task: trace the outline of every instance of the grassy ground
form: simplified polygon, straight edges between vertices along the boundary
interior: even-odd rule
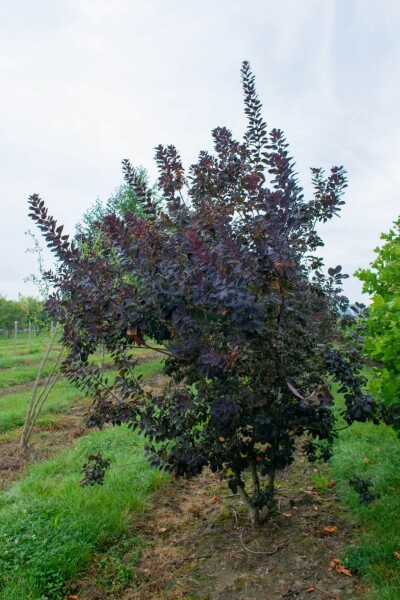
[[[83,401],[84,397],[75,387],[65,380],[60,380],[55,386],[49,398],[44,405],[38,421],[38,425],[48,425],[53,415],[58,415],[69,411],[73,405]],[[24,424],[27,407],[30,399],[31,391],[22,391],[24,392],[9,393],[0,398],[0,434],[11,431],[20,427]],[[136,366],[137,375],[141,374],[145,377],[149,377],[161,370],[162,363],[162,359]],[[111,383],[116,374],[111,370],[108,374],[108,380]]]
[[[76,447],[56,454],[52,459],[36,464],[24,478],[8,492],[0,493],[0,597],[6,600],[30,600],[61,599],[65,590],[64,581],[76,579],[82,568],[90,562],[97,549],[107,547],[106,560],[97,570],[100,579],[104,575],[104,586],[110,578],[106,571],[111,569],[113,582],[121,585],[121,589],[135,585],[135,569],[131,567],[140,556],[142,543],[134,534],[124,538],[133,514],[142,509],[152,490],[165,480],[143,462],[143,441],[123,427],[89,435],[79,440]],[[391,429],[383,425],[357,424],[341,433],[336,443],[335,454],[330,467],[315,475],[315,486],[322,488],[333,478],[336,482],[336,491],[357,526],[357,540],[344,549],[343,561],[353,572],[362,574],[370,589],[364,597],[376,600],[392,600],[400,597],[400,525],[398,517],[400,502],[400,442]],[[23,423],[30,392],[26,387],[35,378],[45,345],[45,340],[33,340],[31,349],[27,342],[18,349],[18,356],[13,356],[13,341],[0,340],[0,440],[17,434]],[[88,454],[100,450],[115,463],[140,462],[128,468],[110,470],[103,486],[87,489],[78,488],[79,471]],[[83,396],[68,382],[61,380],[56,385],[39,421],[39,426],[48,426],[84,400]],[[380,494],[379,499],[367,506],[360,504],[357,494],[348,486],[348,478],[353,474],[370,479],[374,485],[372,492]],[[161,359],[138,366],[138,372],[149,378],[161,369]],[[119,566],[118,554],[129,554],[129,568]],[[23,384],[18,391],[12,391],[16,384]],[[148,352],[141,349],[133,352],[138,355]],[[115,374],[110,370],[108,376],[111,381]]]
[[[119,538],[127,528],[134,512],[142,509],[152,490],[165,481],[166,477],[143,461],[143,440],[125,427],[121,427],[92,434],[79,440],[74,448],[61,452],[52,459],[36,464],[24,478],[8,492],[0,495],[0,590],[2,600],[16,600],[63,599],[66,590],[63,582],[75,579],[80,571],[91,559],[96,549]],[[76,486],[81,477],[80,470],[88,455],[100,451],[112,460],[112,465],[134,462],[139,464],[112,469],[107,473],[104,485],[86,488]],[[140,557],[140,541],[129,541],[133,556]]]
[[[356,543],[345,550],[345,559],[350,569],[360,573],[371,587],[371,597],[375,600],[392,600],[400,598],[400,561],[395,552],[400,553],[400,522],[399,518],[400,500],[400,443],[395,433],[385,425],[375,426],[371,424],[356,424],[342,433],[336,444],[334,457],[329,471],[337,482],[337,492],[349,510],[359,529]],[[360,504],[358,496],[348,485],[348,478],[354,474],[371,480],[374,485],[371,491],[380,494],[380,498],[368,505]]]
[[[53,415],[64,413],[68,412],[74,404],[82,401],[84,397],[76,388],[64,380],[56,384],[50,396],[44,405],[38,420],[38,425],[48,425]],[[0,434],[9,432],[23,426],[27,409],[31,394],[30,390],[22,392],[10,393],[0,398]]]
[[[0,370],[0,390],[12,388],[13,386],[35,381],[38,370],[38,365],[26,365],[11,367]],[[46,377],[51,373],[54,362],[49,362],[43,367],[42,374],[42,378]]]
[[[141,510],[151,491],[165,480],[165,476],[150,468],[143,458],[143,439],[123,427],[85,435],[72,448],[56,451],[54,457],[35,464],[9,491],[0,493],[0,597],[5,600],[39,600],[64,598],[67,591],[64,582],[76,578],[81,569],[90,561],[96,549],[119,543],[135,511]],[[32,386],[45,348],[45,340],[33,340],[32,347],[18,347],[19,354],[14,356],[13,342],[2,339],[0,345],[0,443],[5,443],[19,434],[18,430],[23,424]],[[54,424],[79,404],[88,401],[67,380],[60,380],[55,386],[38,422],[39,429]],[[104,485],[91,488],[81,488],[76,485],[82,477],[80,470],[88,455],[99,451],[112,460],[112,465],[135,462],[139,464],[112,469],[107,473]],[[137,373],[148,379],[160,371],[163,360],[154,360],[137,366]],[[122,546],[131,550],[132,558],[140,556],[140,540],[131,539]],[[133,572],[118,573],[121,584],[128,585]],[[110,382],[115,378],[106,354],[107,375]],[[147,349],[132,350],[133,357],[149,353]]]
[[[5,356],[0,359],[0,391],[11,388],[16,385],[33,382],[36,378],[43,355],[44,350],[43,348],[29,354],[24,354],[16,356]],[[49,354],[49,359],[43,369],[42,376],[43,379],[51,372],[53,365],[58,355],[59,347]],[[98,364],[103,363],[105,367],[111,367],[111,356],[107,353],[103,358],[99,354],[93,357],[93,363]],[[147,349],[133,349],[130,354],[134,358],[146,355],[152,353]],[[4,352],[4,347],[0,344],[0,357]]]
[[[31,356],[37,354],[42,354],[50,338],[50,335],[46,333],[40,334],[33,334],[30,341],[28,334],[23,333],[19,333],[17,337],[17,343],[15,344],[13,336],[8,337],[4,335],[0,336],[0,359]]]

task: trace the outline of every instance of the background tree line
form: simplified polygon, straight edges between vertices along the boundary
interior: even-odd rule
[[[14,328],[15,321],[18,321],[18,330],[29,328],[29,322],[31,322],[32,326],[38,328],[43,328],[48,318],[44,309],[44,305],[42,301],[32,296],[20,296],[18,300],[10,300],[0,294],[0,327],[1,333],[10,335]]]

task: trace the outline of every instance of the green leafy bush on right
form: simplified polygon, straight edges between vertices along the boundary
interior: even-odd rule
[[[400,402],[400,216],[395,222],[389,232],[381,235],[381,239],[385,241],[383,245],[375,249],[377,256],[369,269],[359,269],[355,274],[363,283],[363,292],[372,295],[372,300],[364,326],[364,348],[367,355],[375,361],[369,384],[372,395],[392,409],[395,417],[395,429],[400,430],[399,406]]]

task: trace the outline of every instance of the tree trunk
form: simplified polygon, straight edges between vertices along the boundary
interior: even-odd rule
[[[54,344],[57,333],[57,325],[53,330],[50,340],[38,370],[31,396],[25,419],[23,431],[20,440],[20,447],[23,452],[27,450],[30,438],[35,424],[43,406],[59,377],[59,373],[54,375],[62,353],[61,349],[50,373],[46,379],[42,390],[39,394],[39,385],[42,378],[43,370]]]

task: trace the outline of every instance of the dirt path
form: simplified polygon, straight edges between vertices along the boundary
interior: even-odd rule
[[[151,507],[133,526],[129,535],[142,538],[144,549],[140,563],[134,566],[136,583],[118,594],[96,585],[97,569],[93,565],[82,581],[78,582],[77,593],[79,600],[101,600],[119,598],[127,600],[174,600],[182,598],[204,600],[276,600],[280,599],[345,600],[362,598],[366,591],[356,576],[350,574],[338,559],[343,547],[351,542],[355,534],[342,508],[335,497],[333,487],[321,495],[310,484],[314,469],[302,455],[278,481],[279,515],[260,529],[250,525],[245,511],[238,497],[232,495],[226,486],[208,472],[196,480],[173,483],[161,491]],[[105,564],[107,554],[97,556],[95,564]],[[126,568],[131,568],[128,554],[120,563]]]
[[[20,452],[19,441],[20,431],[12,440],[0,441],[0,490],[5,489],[24,474],[26,468],[30,463],[50,457],[58,450],[72,444],[76,438],[91,432],[84,425],[84,415],[90,402],[85,402],[77,405],[72,408],[70,413],[58,419],[50,425],[47,426],[35,427],[32,437],[30,450],[24,454]]]

